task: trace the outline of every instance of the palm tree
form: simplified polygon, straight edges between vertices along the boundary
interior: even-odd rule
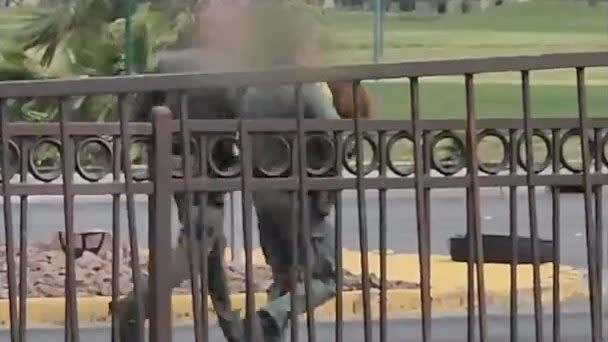
[[[125,73],[125,21],[128,0],[40,0],[40,6],[23,6],[0,9],[0,81],[51,78],[71,76],[107,76]],[[134,73],[152,72],[156,65],[157,52],[183,44],[181,38],[188,37],[196,23],[195,13],[205,0],[133,0],[135,4],[131,23],[132,33],[131,50]],[[30,121],[54,120],[57,112],[57,105],[48,101],[27,100],[10,102],[10,116]],[[96,96],[76,99],[74,108],[82,120],[108,120],[114,116],[111,96]],[[305,12],[320,18],[318,9],[305,4],[300,0],[285,1],[290,7],[297,6]]]
[[[118,75],[124,72],[125,66],[124,46],[125,42],[124,15],[126,2],[119,0],[47,0],[38,7],[26,6],[0,9],[0,80],[20,80],[78,76]],[[186,30],[193,17],[188,7],[178,9],[173,5],[165,7],[150,3],[139,3],[132,18],[133,39],[132,44],[133,64],[135,72],[146,72],[154,69],[156,52],[169,47],[176,42],[180,32]],[[57,112],[56,104],[28,99],[9,102],[11,116],[29,121],[54,120]],[[80,115],[78,119],[91,120],[89,119],[104,120],[113,116],[111,96],[95,96],[75,99],[75,108]]]

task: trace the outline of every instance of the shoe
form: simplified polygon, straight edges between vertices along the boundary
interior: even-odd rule
[[[278,342],[282,341],[282,332],[280,328],[277,324],[275,320],[268,312],[260,309],[257,313],[258,318],[260,321],[261,327],[265,338],[264,342]]]
[[[242,342],[264,342],[268,341],[265,336],[261,320],[258,314],[253,315],[253,327],[252,336],[247,336],[247,330],[248,322],[247,317],[242,320],[243,334]]]

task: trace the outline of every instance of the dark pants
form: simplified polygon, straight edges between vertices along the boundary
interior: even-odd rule
[[[239,313],[231,310],[230,291],[229,284],[225,268],[224,252],[226,245],[226,241],[223,231],[223,224],[224,210],[222,198],[224,194],[210,195],[204,209],[202,226],[199,219],[200,215],[199,206],[192,206],[192,222],[195,228],[196,239],[199,243],[198,250],[202,250],[200,243],[202,234],[206,234],[208,250],[208,270],[207,274],[209,294],[220,325],[227,340],[231,342],[240,341],[242,334]],[[191,278],[189,265],[191,256],[189,239],[184,226],[180,231],[180,235],[178,239],[178,245],[172,249],[171,258],[171,263],[168,276],[172,287],[176,287],[183,281]],[[119,301],[119,310],[121,330],[127,329],[135,318],[135,296],[131,294]],[[180,222],[185,222],[185,213],[184,198],[178,194],[175,198],[177,203]],[[148,282],[145,278],[142,283],[143,287],[143,299],[148,297]],[[150,314],[146,310],[146,318]],[[130,334],[126,331],[123,336]]]
[[[327,212],[319,205],[318,196],[307,196],[307,209],[310,226],[310,240],[302,239],[302,232],[298,232],[298,246],[296,251],[292,250],[292,222],[298,223],[299,216],[293,221],[290,199],[291,195],[285,192],[274,191],[266,192],[254,194],[254,202],[258,219],[261,246],[267,263],[271,266],[274,280],[270,293],[270,300],[259,312],[261,317],[271,321],[273,327],[277,329],[277,334],[266,335],[265,341],[281,341],[290,313],[293,309],[298,314],[304,313],[306,305],[304,286],[304,279],[307,259],[306,250],[307,243],[310,250],[308,261],[312,274],[311,285],[312,305],[316,308],[335,296],[335,278],[334,229],[326,220]],[[290,285],[289,272],[292,266],[292,261],[296,253],[299,278],[294,291],[290,291]],[[295,295],[296,308],[291,307],[291,295]]]

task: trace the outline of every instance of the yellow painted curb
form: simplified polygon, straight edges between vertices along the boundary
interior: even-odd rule
[[[461,310],[466,308],[467,290],[467,264],[452,262],[449,256],[439,255],[431,255],[431,286],[432,308],[434,312]],[[64,298],[27,298],[27,320],[29,325],[52,325],[64,323]],[[486,292],[490,304],[508,305],[510,296],[510,266],[503,264],[484,264]],[[419,271],[418,256],[414,254],[396,254],[389,251],[387,258],[387,279],[419,282]],[[421,308],[420,289],[396,289],[387,291],[387,309],[389,314],[410,313],[419,312]],[[109,297],[79,297],[78,302],[78,316],[81,323],[109,322],[111,318],[108,311]],[[560,266],[560,301],[587,296],[587,292],[583,273],[569,266]],[[517,269],[519,298],[520,302],[532,302],[532,265],[519,265]],[[363,300],[361,291],[343,292],[343,314],[346,319],[362,317]],[[176,321],[191,320],[192,314],[191,295],[174,295],[172,299],[173,316]],[[542,296],[544,302],[549,303],[552,299],[552,263],[540,265]],[[343,269],[360,275],[360,257],[358,252],[343,250]],[[336,300],[332,299],[315,310],[316,318],[334,320],[336,310]],[[9,304],[7,299],[0,301],[0,326],[9,325]],[[379,253],[370,251],[369,258],[370,273],[379,274]],[[372,289],[371,298],[372,315],[378,315],[380,306],[380,292]],[[245,294],[236,294],[231,296],[234,309],[240,309],[244,315],[245,301]],[[256,306],[261,307],[266,301],[266,293],[257,293],[255,297]],[[260,250],[255,250],[254,255],[254,264],[264,263]]]

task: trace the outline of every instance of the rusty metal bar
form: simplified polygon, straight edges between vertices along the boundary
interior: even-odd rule
[[[172,342],[172,326],[171,299],[172,288],[170,279],[167,279],[165,272],[170,268],[170,258],[166,257],[171,254],[171,199],[172,191],[168,184],[171,177],[171,172],[166,163],[170,158],[172,141],[170,132],[168,128],[168,123],[171,117],[171,113],[167,107],[154,107],[151,112],[153,121],[153,128],[154,132],[153,141],[154,152],[152,158],[151,172],[154,182],[154,215],[150,233],[150,278],[150,329],[150,342]]]
[[[7,98],[76,95],[99,93],[123,93],[153,91],[161,90],[166,91],[212,87],[237,87],[248,86],[254,82],[259,85],[268,84],[303,83],[326,81],[349,81],[355,79],[372,79],[472,74],[490,72],[502,72],[526,70],[540,70],[577,67],[583,65],[590,67],[608,66],[608,52],[585,52],[581,53],[562,53],[522,56],[508,56],[404,62],[316,68],[305,67],[295,68],[277,68],[269,70],[242,72],[216,73],[162,74],[150,75],[78,78],[66,80],[48,80],[3,82],[0,92],[0,97]]]
[[[603,225],[603,188],[602,184],[594,185],[595,201],[595,216],[596,240],[597,244],[596,249],[596,258],[597,264],[596,269],[598,272],[598,295],[597,302],[598,307],[597,311],[599,315],[598,323],[599,325],[598,329],[601,333],[600,340],[602,340],[604,335],[604,328],[603,311],[604,307],[603,302],[603,287],[604,283],[602,273],[603,275],[603,260],[604,256],[603,247],[604,232]],[[595,153],[595,173],[601,173],[602,166],[600,149],[599,144],[601,137],[601,130],[596,128],[594,131],[594,140],[593,149]]]
[[[17,316],[17,298],[16,272],[12,217],[11,190],[9,175],[9,146],[10,132],[8,129],[8,105],[5,99],[0,98],[0,131],[2,138],[2,188],[6,247],[7,273],[9,297],[10,333],[12,341],[17,341],[19,337],[19,322]]]
[[[556,186],[551,186],[552,204],[552,238],[553,260],[553,342],[559,342],[561,339],[561,326],[560,273],[560,192],[560,188]],[[558,129],[552,130],[552,143],[553,147],[552,166],[554,173],[559,174],[560,164],[560,133]]]
[[[387,323],[388,319],[387,308],[387,237],[387,189],[379,189],[379,200],[379,238],[380,260],[380,342],[384,342],[387,341]],[[387,149],[386,131],[380,131],[378,138],[379,162],[379,175],[385,177],[387,172],[387,161],[389,157]]]
[[[334,252],[336,269],[336,279],[335,283],[336,287],[335,308],[336,312],[335,317],[336,327],[335,342],[342,342],[344,338],[343,315],[343,253],[342,249],[343,215],[342,191],[338,190],[335,193],[335,209],[334,213],[335,235],[335,248]],[[336,171],[337,175],[341,175],[343,171],[343,155],[342,153],[344,146],[343,132],[337,132],[334,137],[335,151],[337,155],[336,162]]]
[[[367,189],[415,189],[414,178],[376,177],[362,179],[362,188]],[[321,178],[308,178],[310,191],[319,190],[343,190],[356,189],[356,179],[345,177],[325,177]],[[283,178],[260,178],[252,179],[250,186],[252,191],[261,190],[275,190],[294,191],[298,189],[297,177],[287,177]],[[11,195],[16,196],[26,195],[31,196],[49,195],[54,196],[62,195],[61,184],[11,184]],[[109,195],[124,193],[125,185],[121,183],[109,183],[73,184],[73,194],[80,196],[98,195],[101,193]],[[431,176],[427,174],[421,180],[425,189],[464,189],[470,184],[468,177],[462,176],[439,177]],[[216,179],[209,179],[193,178],[192,183],[193,191],[229,191],[239,189],[240,178]],[[533,186],[576,186],[581,184],[582,174],[546,174],[544,175],[536,175],[532,182]],[[479,176],[479,186],[483,188],[494,188],[498,186],[527,186],[526,175],[512,175]],[[149,182],[132,183],[133,194],[145,195],[153,193],[153,184]],[[591,184],[608,184],[608,174],[589,174],[589,180]],[[174,179],[169,183],[173,191],[183,191],[184,187],[182,181]]]
[[[61,98],[59,105],[61,145],[61,155],[63,183],[62,183],[64,195],[63,197],[66,240],[65,244],[66,262],[66,309],[67,313],[66,322],[66,330],[69,326],[69,341],[74,342],[79,342],[79,327],[78,322],[77,299],[75,268],[75,258],[73,216],[74,196],[72,191],[73,175],[75,169],[73,141],[64,129],[66,123],[68,122],[70,114],[70,103],[68,98]]]
[[[422,162],[425,155],[422,144],[422,131],[420,126],[419,91],[419,82],[418,78],[410,78],[410,106],[414,146],[416,207],[419,259],[421,290],[420,292],[422,307],[421,315],[422,319],[422,341],[427,342],[431,340],[431,305],[430,282],[430,253],[429,228],[425,208],[427,203],[424,199],[424,190],[421,180],[424,172],[424,166]]]
[[[27,302],[28,292],[27,288],[28,282],[27,276],[28,254],[28,196],[20,196],[20,268],[19,275],[20,275],[19,284],[19,342],[26,342],[27,316]],[[20,182],[24,183],[27,179],[28,169],[28,164],[27,159],[23,157],[27,143],[21,141],[21,152],[22,150],[20,161]]]
[[[467,145],[469,149],[469,162],[468,175],[470,178],[471,213],[473,216],[471,220],[475,237],[475,249],[477,281],[479,323],[480,341],[488,341],[486,312],[485,291],[484,262],[483,245],[480,218],[480,204],[478,178],[478,164],[477,157],[476,116],[473,78],[473,74],[465,74],[465,81],[466,104],[467,120]]]
[[[529,120],[531,115],[530,106],[529,71],[525,70],[521,72],[522,92],[522,103],[523,117],[525,129],[526,163],[526,173],[528,184],[528,209],[531,240],[531,248],[533,264],[533,285],[535,328],[535,340],[538,342],[543,342],[542,300],[540,296],[542,290],[540,286],[540,273],[539,264],[540,257],[539,252],[538,229],[536,210],[536,203],[535,188],[531,181],[534,177],[536,173],[534,163],[532,143],[532,130],[529,126]]]
[[[201,299],[202,320],[201,318],[204,337],[208,339],[209,321],[208,315],[209,311],[209,305],[208,301],[209,295],[209,267],[208,262],[210,253],[208,236],[202,233],[199,252],[200,262],[199,268],[200,268]],[[206,137],[199,137],[198,141],[199,143],[199,174],[204,177],[204,176],[208,175],[208,157],[207,152],[208,150]],[[199,224],[201,227],[205,227],[204,223],[205,211],[206,206],[209,202],[207,192],[199,192],[197,196],[199,205]],[[224,250],[214,252],[224,253]],[[220,227],[214,227],[220,230]]]
[[[242,213],[245,262],[246,308],[246,323],[245,330],[246,336],[258,336],[255,330],[256,328],[253,321],[256,314],[255,308],[254,285],[252,246],[252,205],[253,205],[251,185],[253,174],[252,149],[251,151],[252,141],[246,122],[241,119],[239,130],[241,165],[241,169]]]
[[[298,171],[298,187],[299,211],[300,232],[302,233],[302,238],[306,257],[304,270],[305,278],[304,284],[305,294],[308,341],[312,342],[316,341],[314,309],[312,301],[312,266],[310,262],[312,257],[312,237],[308,211],[310,209],[308,206],[308,179],[306,171],[307,166],[306,141],[302,123],[304,122],[304,103],[302,99],[302,84],[297,84],[295,88],[295,92],[297,115],[296,123],[297,127],[297,135],[296,140],[298,159],[297,169]]]
[[[290,289],[296,289],[298,285],[298,253],[299,238],[300,236],[298,226],[299,219],[298,206],[298,197],[296,192],[290,192],[291,211],[290,246],[292,253],[292,263],[289,271],[290,283]],[[298,316],[296,296],[292,294],[290,297],[290,304],[292,309],[289,313],[291,341],[298,341],[299,330],[298,327]]]
[[[584,68],[580,67],[576,69],[577,85],[577,98],[578,106],[581,143],[581,151],[583,168],[582,179],[584,190],[585,225],[586,229],[587,247],[588,278],[590,302],[591,322],[592,341],[597,342],[601,341],[601,332],[599,322],[601,315],[598,304],[599,291],[598,286],[598,273],[596,257],[596,231],[594,226],[593,211],[591,199],[591,184],[589,178],[590,155],[589,144],[586,134],[587,126],[586,91]]]
[[[7,123],[12,137],[52,136],[59,135],[59,125],[55,123]],[[120,124],[114,123],[67,122],[66,131],[71,135],[120,135]],[[203,134],[226,134],[238,130],[238,122],[234,120],[193,119],[188,121],[191,131]],[[296,124],[293,120],[285,119],[258,119],[254,120],[246,120],[251,133],[283,133],[296,132]],[[308,119],[303,124],[304,132],[335,131],[345,131],[354,130],[353,120]],[[372,132],[382,130],[401,130],[411,134],[411,121],[405,117],[403,120],[390,120],[384,119],[366,120],[361,129],[366,132]],[[578,120],[574,118],[530,118],[530,127],[534,129],[544,129],[548,128],[563,129],[578,129]],[[428,131],[447,130],[466,130],[465,121],[461,119],[420,119],[421,128]],[[496,118],[490,119],[478,119],[477,128],[482,129],[494,128],[523,130],[523,124],[522,119]],[[131,135],[147,136],[151,135],[151,124],[143,122],[132,122],[130,126]],[[588,118],[587,128],[603,128],[608,127],[608,118]],[[172,132],[179,132],[179,120],[171,120],[170,127]],[[576,113],[563,112],[555,114],[562,116],[574,115]],[[507,115],[518,115],[521,113],[503,113]]]
[[[120,136],[122,164],[122,169],[125,179],[124,188],[126,199],[127,218],[129,238],[130,251],[132,275],[134,287],[133,289],[136,302],[136,320],[137,342],[144,342],[144,323],[146,315],[144,304],[143,288],[141,271],[139,267],[139,252],[136,223],[135,218],[135,210],[132,167],[130,158],[131,136],[128,120],[128,112],[126,100],[126,95],[118,95],[118,113],[120,121]],[[153,203],[148,203],[149,209]]]
[[[518,215],[517,188],[516,186],[509,186],[509,228],[511,243],[511,249],[512,257],[510,267],[510,342],[518,342],[518,297],[517,278],[519,242],[517,219]],[[509,171],[510,175],[517,175],[517,141],[516,130],[510,128],[509,133],[509,143],[508,148],[509,152]]]
[[[118,303],[120,295],[120,285],[119,281],[121,261],[120,259],[121,253],[121,247],[120,236],[121,232],[120,215],[120,194],[112,195],[112,303]],[[119,138],[118,140],[115,136],[113,146],[113,152],[112,156],[113,160],[113,165],[112,176],[114,182],[120,182],[121,169],[120,166],[120,152],[121,148]],[[111,325],[112,342],[121,342],[120,339],[119,319],[118,315],[112,315],[112,327]]]
[[[120,126],[116,123],[67,122],[66,131],[71,135],[120,135]],[[200,133],[227,134],[238,129],[236,120],[226,119],[190,119],[189,124],[191,130]],[[28,123],[12,122],[8,124],[12,137],[48,135],[59,135],[59,125],[55,123]],[[288,119],[261,119],[247,120],[251,133],[279,133],[296,132],[296,123]],[[346,131],[354,129],[354,124],[352,120],[313,119],[306,119],[303,126],[305,132],[334,131]],[[373,132],[381,130],[401,130],[411,133],[411,123],[407,117],[402,120],[392,119],[378,119],[365,121],[361,128],[365,132]],[[578,129],[577,118],[531,118],[530,127],[538,129],[552,128],[569,129]],[[465,121],[461,119],[420,119],[420,125],[424,130],[442,130],[446,129],[465,130]],[[523,124],[520,119],[502,118],[478,119],[477,129],[483,129],[500,127],[502,129],[523,129]],[[143,122],[134,122],[130,125],[131,135],[147,136],[151,135],[151,124]],[[608,118],[589,118],[588,128],[603,128],[608,126]],[[171,120],[170,127],[172,132],[179,132],[179,120]],[[556,114],[566,116],[576,114],[569,112],[557,112]],[[514,115],[518,113],[504,113],[504,115]]]
[[[361,273],[362,282],[364,333],[365,341],[372,341],[371,306],[368,257],[367,225],[366,198],[365,190],[362,185],[362,180],[364,176],[363,151],[363,136],[361,120],[358,105],[358,96],[360,89],[360,82],[356,79],[352,85],[354,114],[355,112],[354,123],[355,127],[356,166],[357,205],[358,211],[359,241],[362,275]]]
[[[229,235],[230,247],[230,261],[234,261],[236,251],[235,242],[235,206],[234,191],[230,191],[229,193],[230,209],[230,231]]]
[[[192,214],[193,196],[191,184],[192,174],[191,147],[191,135],[187,122],[189,115],[188,96],[184,93],[180,93],[180,120],[182,163],[183,180],[186,191],[185,192],[183,213],[184,215],[184,229],[187,236],[189,247],[187,250],[189,254],[189,265],[194,326],[195,342],[208,341],[208,329],[204,329],[202,325],[208,327],[208,314],[207,310],[201,312],[201,286],[207,289],[207,283],[201,284],[201,277],[200,268],[204,266],[206,272],[206,265],[198,265],[201,257],[196,229],[193,225]],[[201,240],[206,240],[206,235],[204,231],[201,234]],[[202,208],[206,202],[200,202]],[[202,215],[199,215],[199,220],[202,220]],[[203,224],[199,228],[204,229]]]

